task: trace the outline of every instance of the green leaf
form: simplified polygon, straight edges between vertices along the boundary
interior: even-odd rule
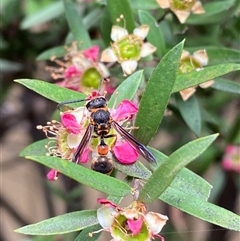
[[[76,241],[97,241],[102,232],[94,233],[91,238],[89,235],[89,234],[96,231],[100,230],[103,228],[102,227],[99,224],[95,225],[88,227],[81,231],[81,233],[73,240]]]
[[[98,223],[98,221],[96,215],[96,210],[85,210],[83,211],[78,211],[61,215],[48,219],[42,221],[37,223],[25,226],[16,230],[15,231],[15,232],[29,235],[52,235],[61,234],[78,231],[90,226]]]
[[[225,1],[222,1],[210,2],[203,5],[205,12],[204,14],[191,14],[187,20],[186,19],[186,24],[192,24],[196,25],[205,24],[210,24],[217,23],[221,22],[227,17],[226,12],[228,10],[234,5],[235,1],[236,0],[229,0]]]
[[[125,183],[119,180],[109,176],[96,172],[77,164],[56,157],[38,156],[27,156],[24,158],[30,159],[37,162],[47,166],[55,169],[67,176],[75,180],[80,183],[84,184],[99,191],[109,194],[117,196],[125,196],[131,192],[131,188]]]
[[[201,134],[201,124],[202,120],[201,117],[200,108],[197,100],[195,96],[191,96],[187,101],[183,101],[180,95],[179,94],[175,96],[177,98],[175,98],[177,105],[182,117],[191,130],[198,136],[202,135]]]
[[[146,87],[140,102],[139,110],[136,119],[135,126],[140,127],[134,131],[134,137],[141,142],[146,145],[150,141],[152,137],[156,132],[162,119],[167,105],[170,97],[176,76],[177,71],[182,50],[184,41],[183,41],[177,45],[165,55],[152,73]]]
[[[54,2],[45,7],[36,13],[33,14],[25,17],[22,21],[20,25],[21,27],[21,29],[27,29],[35,25],[47,22],[54,19],[64,13],[64,9],[62,1],[56,1],[58,2]]]
[[[135,28],[135,25],[133,17],[131,8],[129,4],[128,0],[107,0],[107,6],[110,16],[112,24],[112,25],[116,25],[124,27],[130,32],[128,33],[132,33],[134,28]],[[119,15],[123,15],[124,16],[124,20],[120,20],[122,21],[120,22],[119,23],[115,20],[121,16]]]
[[[139,200],[145,203],[148,203],[153,201],[163,193],[172,182],[181,169],[192,161],[202,153],[216,138],[219,134],[214,134],[192,141],[187,144],[183,146],[173,153],[156,169],[152,175],[148,180],[140,191]]]
[[[150,28],[149,32],[147,36],[148,41],[156,47],[157,47],[156,54],[161,59],[165,52],[165,43],[161,30],[157,24],[155,19],[148,13],[144,11],[140,10],[138,13],[141,24],[147,24]]]
[[[111,26],[112,26],[109,13],[107,8],[105,8],[103,13],[100,25],[100,30],[102,38],[106,47],[108,47],[112,41],[111,38]]]
[[[240,51],[235,49],[225,48],[221,47],[209,46],[200,46],[202,47],[186,48],[186,49],[192,53],[195,51],[202,49],[205,49],[207,53],[208,59],[208,65],[214,65],[226,63],[239,63],[240,61]]]
[[[156,0],[129,0],[131,7],[131,8],[136,9],[146,10],[155,9],[159,9],[159,5],[157,4]]]
[[[64,46],[56,46],[58,47],[54,47],[43,52],[39,55],[38,56],[36,59],[37,60],[47,60],[52,58],[50,57],[54,57],[53,56],[58,58],[64,56],[66,54],[66,50]]]
[[[214,83],[211,87],[211,88],[235,94],[240,94],[240,84],[237,82],[232,81],[222,78],[218,78],[216,79],[215,79]]]
[[[146,168],[140,161],[137,161],[136,163],[129,165],[122,165],[116,162],[115,161],[114,165],[117,169],[118,170],[127,175],[130,176],[141,179],[143,179],[147,180],[151,175],[151,171]]]
[[[240,227],[239,225],[240,221],[240,217],[236,214],[225,209],[203,200],[196,197],[197,196],[188,195],[177,190],[172,193],[171,188],[168,188],[160,197],[161,200],[183,211],[196,217],[206,221],[228,229],[233,230],[240,231]]]
[[[129,99],[130,100],[133,98],[137,91],[141,82],[143,74],[143,70],[141,70],[134,73],[122,82],[114,92],[111,96],[110,101],[109,99],[108,105],[109,107],[118,106],[121,101],[125,99]]]
[[[206,67],[199,71],[194,71],[187,73],[178,75],[173,88],[173,93],[202,83],[213,79],[228,73],[235,71],[240,70],[240,64],[230,63],[222,64],[211,66]]]
[[[78,42],[78,47],[82,49],[84,49],[88,48],[92,46],[90,37],[83,23],[82,19],[79,15],[72,0],[63,0],[65,11],[65,12],[69,27],[73,35],[74,39],[74,40]]]
[[[19,155],[22,157],[29,156],[42,156],[46,155],[47,151],[47,148],[46,150],[45,145],[47,145],[50,140],[48,139],[45,139],[35,142],[24,148]]]
[[[52,84],[44,81],[33,79],[16,79],[18,80],[14,80],[14,81],[23,85],[41,95],[55,102],[59,103],[68,100],[72,100],[85,99],[86,95],[75,91],[58,86],[56,84]],[[71,106],[80,106],[84,104],[84,102],[82,103],[71,104]]]
[[[175,190],[180,191],[189,195],[191,195],[204,200],[207,200],[210,194],[212,187],[207,181],[190,170],[184,167],[177,175],[167,189],[169,194],[173,194],[174,195]],[[168,157],[154,148],[149,148],[152,153],[155,157],[157,161],[157,167],[153,166],[154,170],[156,170],[158,166],[160,166]]]

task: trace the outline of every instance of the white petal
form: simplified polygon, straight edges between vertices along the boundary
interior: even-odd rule
[[[84,113],[86,109],[85,107],[81,107],[77,108],[70,113],[75,116],[77,122],[80,123],[82,122],[84,115]]]
[[[164,9],[165,8],[169,8],[170,6],[169,0],[157,0],[157,2],[160,7]]]
[[[192,9],[191,9],[194,14],[201,14],[205,13],[205,10],[204,10],[200,1],[198,1],[193,5]]]
[[[107,67],[103,64],[102,63],[98,63],[98,68],[99,68],[101,73],[103,77],[109,77],[110,75],[110,74]]]
[[[138,27],[133,30],[133,34],[137,35],[139,37],[143,40],[145,39],[149,31],[149,26],[145,24],[143,25],[142,25]]]
[[[185,23],[186,19],[189,17],[190,13],[190,11],[185,11],[181,10],[183,11],[174,10],[173,11],[177,17],[180,22],[181,23]]]
[[[180,94],[183,100],[185,101],[189,99],[196,91],[196,88],[192,87],[185,89],[180,91]]]
[[[145,215],[145,219],[147,223],[148,228],[154,233],[152,234],[156,234],[160,232],[162,228],[166,223],[166,222],[168,219],[168,217],[164,215],[158,213],[152,212],[150,212]]]
[[[112,26],[111,34],[111,38],[114,42],[119,40],[120,39],[128,35],[128,31],[124,28],[114,25],[115,26]]]
[[[186,57],[190,56],[190,53],[188,52],[189,51],[183,50],[181,56],[181,60],[186,58]]]
[[[147,42],[146,44],[145,42],[141,48],[141,54],[140,52],[141,57],[145,57],[155,52],[156,51],[156,47],[151,44]]]
[[[214,84],[214,80],[211,80],[207,81],[198,85],[202,88],[207,88],[213,85]]]
[[[193,58],[197,60],[202,66],[204,66],[208,64],[208,57],[206,51],[207,50],[200,50],[193,53]]]
[[[67,143],[70,148],[77,148],[82,138],[82,135],[76,134],[74,134],[70,133],[69,135],[68,133],[67,139]]]
[[[114,52],[111,48],[108,48],[102,51],[102,52],[100,61],[103,62],[115,62],[117,61],[117,57]]]
[[[138,62],[134,60],[130,60],[126,61],[123,61],[121,64],[121,66],[123,70],[124,74],[129,75],[133,73],[136,69],[138,64]]]
[[[112,225],[114,221],[116,214],[118,213],[114,207],[106,206],[101,206],[97,211],[97,218],[99,222],[100,225],[105,229],[111,228]]]

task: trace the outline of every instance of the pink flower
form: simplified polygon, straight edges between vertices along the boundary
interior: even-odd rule
[[[128,100],[123,100],[118,106],[115,111],[115,112],[112,116],[114,120],[118,120],[119,121],[132,119],[136,114],[138,111],[138,107],[132,102]]]
[[[144,203],[137,201],[135,201],[125,208],[120,208],[115,204],[105,199],[97,199],[103,206],[97,210],[97,217],[100,224],[104,230],[110,232],[111,236],[113,237],[113,241],[119,241],[117,240],[126,241],[131,240],[146,241],[150,241],[155,238],[158,238],[164,241],[164,238],[158,234],[168,219],[168,217],[164,215],[158,213],[152,212],[146,212],[146,207]]]
[[[67,113],[63,113],[61,117],[61,121],[64,127],[71,133],[75,134],[79,134],[82,128],[81,124],[77,122],[76,117],[72,114],[68,112]]]
[[[70,47],[66,48],[67,52],[63,59],[64,60],[57,59],[54,57],[50,59],[57,65],[57,67],[49,66],[46,68],[50,73],[53,79],[58,80],[57,85],[74,90],[89,94],[93,89],[97,89],[99,85],[101,77],[109,77],[110,74],[107,68],[104,64],[97,61],[99,53],[99,46],[96,45],[84,50],[79,50],[76,41]]]
[[[99,46],[95,45],[83,51],[84,56],[88,59],[92,60],[94,62],[98,61],[97,60],[97,59],[99,52]]]
[[[66,70],[64,74],[65,76],[65,78],[70,78],[78,76],[76,77],[78,77],[82,74],[77,70],[76,66],[72,65],[73,66],[69,66]]]
[[[51,169],[48,173],[47,175],[47,179],[50,181],[56,181],[58,178],[59,172],[57,170],[53,169]]]
[[[130,164],[134,163],[138,159],[139,155],[136,149],[130,144],[126,141],[122,140],[124,141],[117,141],[115,145],[114,145],[112,149],[114,153],[114,154],[120,163],[125,164]]]
[[[240,173],[240,145],[231,145],[231,144],[226,147],[224,156],[222,162],[223,168],[228,171],[234,171]]]

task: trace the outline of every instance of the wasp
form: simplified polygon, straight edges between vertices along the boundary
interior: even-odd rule
[[[106,174],[110,174],[114,168],[113,161],[107,156],[110,150],[109,146],[106,144],[105,139],[117,136],[114,134],[110,134],[110,130],[113,128],[124,139],[130,143],[147,161],[152,162],[156,162],[155,158],[152,154],[144,145],[139,142],[128,132],[115,121],[113,119],[111,116],[107,106],[107,101],[104,95],[101,95],[100,92],[96,91],[89,98],[82,100],[72,100],[63,102],[58,105],[58,108],[66,104],[79,102],[83,101],[87,101],[85,106],[90,113],[90,120],[82,139],[73,156],[72,161],[76,163],[83,153],[84,149],[88,145],[90,138],[99,138],[99,143],[97,147],[98,156],[92,160],[91,167],[92,170]]]

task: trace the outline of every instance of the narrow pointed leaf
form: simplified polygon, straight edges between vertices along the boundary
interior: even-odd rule
[[[198,218],[217,225],[231,230],[240,231],[240,216],[230,211],[198,198],[197,196],[189,195],[177,190],[171,191],[171,188],[168,188],[160,197],[161,200],[181,210]]]
[[[208,199],[212,186],[209,183],[199,176],[186,168],[183,168],[178,174],[170,185],[173,188],[171,189],[174,193],[174,189],[184,192],[187,194],[206,200]],[[127,175],[146,180],[150,177],[152,173],[140,162],[136,162],[135,164],[131,165],[123,165],[115,163],[115,167],[120,171]],[[47,151],[45,146],[49,141],[48,139],[44,139],[31,144],[23,150],[20,154],[21,157],[30,156],[44,156]],[[153,165],[155,171],[162,162],[168,158],[167,156],[153,148],[148,147],[155,157],[157,161],[157,166]]]
[[[190,170],[184,167],[177,175],[167,189],[171,189],[167,192],[170,194],[174,194],[175,190],[180,191],[189,195],[191,195],[204,200],[208,200],[212,186],[204,179]],[[160,166],[168,157],[163,155],[163,153],[162,153],[157,150],[153,148],[149,148],[155,157],[157,161],[157,167],[153,167],[155,171],[159,165]]]
[[[214,134],[206,137],[200,138],[196,140],[192,141],[187,144],[183,146],[173,153],[156,169],[152,175],[145,184],[140,192],[139,199],[145,203],[148,203],[153,201],[163,193],[172,182],[181,169],[188,164],[197,157],[217,138],[218,134]]]
[[[211,88],[235,94],[240,94],[240,83],[229,80],[223,78],[219,78],[215,80],[213,86],[212,84]]]
[[[138,89],[142,79],[143,74],[143,70],[141,70],[134,73],[122,82],[114,92],[111,96],[110,100],[108,101],[108,105],[109,107],[113,107],[113,105],[118,106],[121,101],[125,99],[127,99],[131,100],[135,95]]]
[[[175,98],[177,105],[182,117],[191,130],[198,136],[202,135],[201,134],[201,129],[202,121],[201,117],[200,108],[197,100],[195,96],[193,96],[189,99],[187,101],[183,101],[180,95],[176,95],[176,98]]]
[[[16,79],[18,80],[14,80],[14,81],[23,85],[28,88],[45,97],[57,103],[68,100],[84,99],[87,96],[83,94],[72,90],[71,90],[55,85],[57,84],[52,84],[44,81],[33,79]],[[70,106],[80,106],[84,104],[84,102],[82,103],[73,104]]]
[[[161,122],[167,105],[173,88],[179,63],[184,41],[183,41],[177,45],[164,56],[161,61],[157,66],[150,77],[145,90],[141,99],[138,113],[136,119],[135,126],[140,127],[134,131],[134,136],[141,142],[146,145],[151,139],[158,129],[159,125]]]
[[[107,0],[107,6],[110,16],[112,24],[113,25],[118,25],[126,28],[129,32],[129,33],[133,33],[132,32],[135,27],[135,25],[133,17],[131,8],[129,4],[128,0]],[[124,19],[119,23],[115,20],[121,16],[119,15],[123,15]]]
[[[26,156],[25,158],[32,160],[57,170],[61,173],[75,180],[80,183],[84,184],[99,191],[109,194],[119,196],[125,196],[131,192],[131,188],[125,183],[119,180],[114,178],[91,170],[80,165],[56,157],[40,156]]]
[[[27,29],[39,24],[41,24],[54,19],[64,13],[64,9],[62,1],[56,1],[58,2],[54,2],[43,8],[37,12],[31,15],[27,16],[22,20],[21,25],[21,29]]]
[[[29,156],[42,156],[46,155],[47,151],[47,149],[45,147],[49,141],[49,139],[45,139],[38,141],[31,144],[23,149],[19,155],[22,157]]]
[[[82,18],[79,15],[72,0],[63,0],[65,11],[65,12],[69,27],[73,35],[75,41],[79,42],[78,43],[79,48],[84,49],[91,47],[91,40],[89,35],[87,31],[85,26],[84,26]]]
[[[98,222],[96,215],[96,210],[86,210],[84,211],[78,211],[61,215],[48,219],[42,221],[37,223],[25,226],[16,230],[15,231],[15,232],[29,235],[52,235],[61,234],[78,231],[90,226],[97,224]]]
[[[157,47],[156,54],[159,57],[157,58],[162,58],[165,52],[165,44],[163,36],[161,30],[156,22],[156,20],[147,12],[140,10],[138,13],[141,24],[147,24],[150,28],[149,32],[147,36],[148,41],[156,47]]]
[[[101,232],[95,233],[90,237],[89,234],[95,231],[97,231],[103,228],[98,224],[88,227],[81,231],[81,233],[73,240],[76,241],[97,241],[99,237],[101,234]]]
[[[227,64],[222,64],[211,66],[206,67],[199,71],[194,71],[187,73],[178,75],[173,88],[173,93],[199,84],[226,74],[232,72],[240,70],[240,64],[230,63],[225,63]]]

